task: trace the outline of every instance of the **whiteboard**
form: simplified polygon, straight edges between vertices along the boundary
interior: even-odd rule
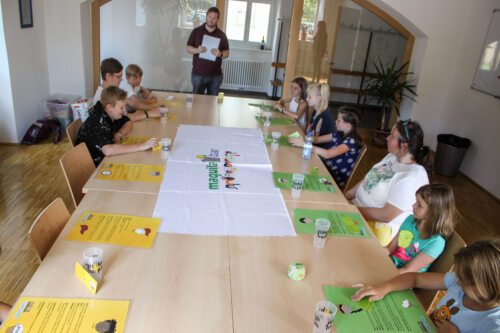
[[[473,82],[471,87],[474,89],[496,97],[500,99],[500,9],[495,9],[492,16],[489,27],[484,44],[483,45],[481,56],[475,75]]]

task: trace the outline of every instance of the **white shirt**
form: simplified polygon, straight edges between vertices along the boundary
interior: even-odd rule
[[[120,83],[119,87],[123,90],[127,92],[127,98],[131,97],[132,96],[136,96],[139,91],[140,91],[140,87],[134,87],[129,83],[125,80],[122,80]]]
[[[102,92],[104,88],[100,85],[99,85],[95,93],[93,100],[93,105],[95,105],[99,100],[100,102],[100,97]]]
[[[391,237],[395,236],[401,225],[408,215],[412,214],[412,207],[416,200],[415,193],[420,187],[429,183],[428,177],[425,168],[417,164],[403,164],[398,162],[396,156],[389,153],[386,157],[372,167],[372,168],[366,175],[357,190],[353,202],[356,206],[382,208],[387,202],[404,212],[385,225],[391,227]]]
[[[131,85],[127,82],[123,80],[120,83],[119,87],[127,92],[127,98],[136,94],[134,91],[134,90]],[[97,89],[93,99],[93,104],[95,105],[97,101],[100,101],[100,99],[102,92],[104,89],[102,85],[99,85],[99,86]],[[131,87],[129,88],[122,84],[124,83],[129,86]]]
[[[289,108],[290,112],[295,113],[298,111],[300,103],[299,104],[300,98],[299,101],[296,101],[295,98],[292,98],[289,104]],[[305,129],[306,125],[305,112],[301,117],[301,118],[297,120],[302,129]]]

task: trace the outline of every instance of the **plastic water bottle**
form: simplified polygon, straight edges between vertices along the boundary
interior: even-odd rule
[[[305,143],[303,148],[303,152],[302,156],[304,160],[310,160],[311,158],[313,146],[312,144],[313,138],[312,132],[310,131],[305,138]]]

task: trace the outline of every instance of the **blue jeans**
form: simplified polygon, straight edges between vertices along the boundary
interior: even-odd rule
[[[223,80],[223,76],[221,75],[212,76],[194,75],[191,76],[191,80],[193,88],[193,94],[205,94],[206,89],[208,95],[217,95]]]

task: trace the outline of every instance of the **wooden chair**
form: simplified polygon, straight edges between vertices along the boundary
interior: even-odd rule
[[[75,147],[76,143],[76,138],[77,140],[78,133],[82,125],[82,122],[80,118],[75,120],[70,124],[69,124],[67,128],[66,127],[66,132],[69,140],[72,146]]]
[[[85,184],[95,170],[95,165],[87,148],[85,143],[81,143],[70,150],[61,157],[60,162],[64,175],[68,184],[73,201],[76,208],[84,196],[82,189]]]
[[[43,261],[43,260],[69,219],[70,214],[63,201],[61,198],[57,198],[50,203],[48,207],[43,210],[35,220],[29,231],[28,236],[31,243],[35,249],[40,260]]]
[[[446,273],[452,270],[454,263],[454,255],[461,249],[466,246],[465,240],[455,231],[447,242],[443,252],[433,263],[429,268],[428,272]],[[443,291],[428,290],[420,289],[414,289],[415,293],[428,313],[433,310],[444,293]]]
[[[344,194],[353,184],[352,185],[353,180],[353,174],[354,176],[356,170],[360,164],[360,162],[364,156],[367,151],[367,147],[365,143],[363,143],[358,157],[355,163],[354,163],[352,171],[344,187]]]

